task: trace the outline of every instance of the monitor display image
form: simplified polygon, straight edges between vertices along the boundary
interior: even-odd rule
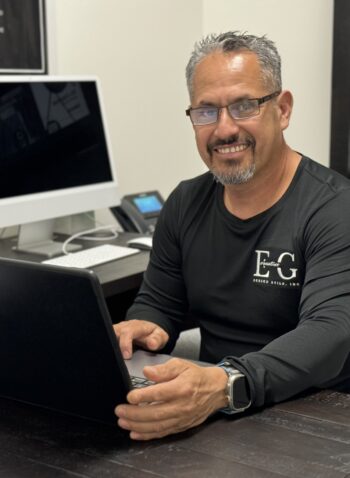
[[[26,224],[35,223],[35,236],[39,232],[41,223],[43,235],[52,234],[43,231],[47,228],[42,221],[87,211],[120,204],[115,171],[103,109],[100,90],[96,79],[88,78],[73,79],[53,77],[25,77],[4,77],[0,79],[0,143],[1,147],[0,164],[0,227],[22,225],[20,234],[25,235]],[[43,237],[41,241],[51,241],[52,238]],[[19,244],[29,240],[20,237]]]

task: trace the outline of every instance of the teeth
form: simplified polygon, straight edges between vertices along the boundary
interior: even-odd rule
[[[242,151],[246,149],[247,147],[247,145],[236,145],[238,146],[226,147],[222,147],[217,149],[219,153],[224,153],[222,154],[229,153],[233,153]]]

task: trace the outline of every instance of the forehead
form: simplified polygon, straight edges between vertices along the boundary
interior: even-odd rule
[[[205,57],[195,68],[193,80],[193,99],[197,102],[206,101],[208,96],[215,95],[226,94],[237,95],[256,94],[264,92],[264,86],[262,80],[261,69],[256,54],[248,51],[226,53],[218,52],[212,53]]]

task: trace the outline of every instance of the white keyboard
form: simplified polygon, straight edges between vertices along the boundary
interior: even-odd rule
[[[115,245],[106,244],[94,247],[54,258],[42,261],[42,263],[67,267],[80,268],[88,268],[96,266],[100,264],[116,260],[140,252],[139,250]]]

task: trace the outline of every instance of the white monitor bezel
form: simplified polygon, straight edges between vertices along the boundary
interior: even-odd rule
[[[102,121],[112,175],[112,181],[91,185],[87,185],[18,196],[7,198],[0,198],[0,228],[7,227],[67,216],[93,210],[116,206],[120,204],[120,199],[114,158],[107,123],[104,103],[101,90],[100,80],[96,76],[78,75],[71,76],[61,75],[1,75],[0,83],[61,82],[94,82],[96,86]]]

